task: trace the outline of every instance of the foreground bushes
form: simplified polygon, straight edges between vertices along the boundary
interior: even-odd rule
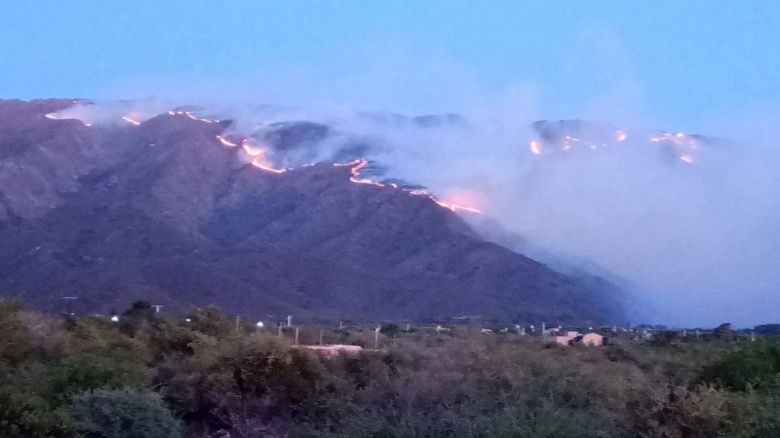
[[[771,340],[738,345],[724,340],[688,343],[675,339],[653,343],[618,340],[607,348],[547,346],[532,337],[483,335],[461,328],[449,333],[384,331],[382,351],[325,359],[253,327],[238,326],[215,308],[201,309],[179,319],[157,317],[146,304],[138,303],[113,324],[104,317],[67,320],[21,311],[17,303],[0,302],[0,328],[5,336],[0,344],[0,437],[86,436],[91,437],[221,436],[229,432],[231,437],[300,436],[449,437],[453,436],[572,437],[774,437],[778,435],[778,369],[772,361],[779,344]],[[327,332],[332,341],[369,342],[363,333],[354,330]]]

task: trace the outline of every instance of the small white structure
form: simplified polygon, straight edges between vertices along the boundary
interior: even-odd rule
[[[452,329],[444,327],[440,325],[437,325],[435,329],[437,333],[448,331],[452,331],[450,330]]]
[[[330,345],[298,345],[297,347],[303,348],[315,351],[327,357],[335,357],[341,355],[352,355],[360,353],[363,349],[361,346],[355,345],[335,344]]]

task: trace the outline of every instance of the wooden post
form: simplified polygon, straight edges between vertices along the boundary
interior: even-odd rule
[[[280,337],[281,338],[283,334],[283,328],[281,323],[279,323],[278,326],[278,337]]]
[[[319,334],[319,345],[323,345],[323,329],[320,329]]]
[[[294,345],[298,345],[299,337],[299,327],[295,327],[295,336]]]
[[[375,336],[374,349],[378,349],[378,343],[381,326],[377,326],[374,331],[375,332]]]

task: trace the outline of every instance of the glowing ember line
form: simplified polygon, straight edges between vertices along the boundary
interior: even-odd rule
[[[255,157],[250,164],[255,167],[268,172],[279,174],[284,173],[291,169],[280,168],[282,169],[272,167],[265,156],[266,149],[251,145],[247,139],[243,139],[241,142],[241,146],[245,153],[251,157]]]
[[[135,126],[137,126],[141,125],[141,122],[137,120],[134,119],[128,115],[126,115],[122,117],[122,121],[123,120]]]
[[[694,158],[690,155],[684,155],[680,157],[680,160],[688,164],[693,164],[694,162]]]
[[[451,204],[440,201],[434,197],[435,196],[430,195],[430,199],[435,203],[440,206],[451,210],[456,213],[460,211],[480,214],[484,213],[481,210],[474,208],[459,205],[455,204]]]
[[[80,122],[87,127],[89,127],[93,126],[93,124],[74,117],[62,117],[57,113],[49,113],[44,115],[45,118],[52,120],[76,120]]]
[[[338,167],[354,167],[366,161],[363,159],[357,159],[350,162],[344,163],[333,163],[333,166]],[[361,167],[365,166],[365,164],[364,163]]]
[[[347,163],[332,163],[336,167],[351,167],[351,172],[350,181],[357,184],[361,184],[370,185],[378,187],[391,187],[395,189],[399,189],[413,196],[424,196],[440,207],[446,208],[456,213],[463,212],[482,214],[481,210],[456,204],[452,204],[441,201],[427,191],[420,189],[404,189],[393,183],[387,184],[381,183],[365,178],[360,178],[360,170],[369,164],[366,159],[358,159]]]
[[[218,135],[216,137],[220,142],[224,146],[233,148],[238,146],[238,144],[234,143],[222,136]]]
[[[258,156],[266,152],[266,150],[258,147],[253,146],[249,144],[248,144],[246,140],[242,141],[242,147],[245,152],[249,155],[255,157],[253,156]]]
[[[265,171],[274,173],[279,174],[287,172],[290,169],[279,169],[273,168],[263,163],[262,159],[258,158],[259,159],[256,159],[251,162],[252,166],[253,166]]]
[[[350,180],[351,182],[359,184],[363,184],[372,185],[378,187],[385,187],[385,185],[369,179],[365,178],[362,179],[354,177],[351,177]]]
[[[385,184],[380,183],[367,178],[360,178],[360,170],[368,165],[368,161],[364,159],[360,159],[346,164],[351,166],[351,174],[350,181],[354,183],[361,184],[372,185],[378,187],[385,187]]]
[[[170,110],[166,113],[172,116],[182,115],[194,120],[210,124],[215,123],[220,123],[220,120],[216,119],[210,119],[196,116],[193,112],[189,111],[176,111]]]

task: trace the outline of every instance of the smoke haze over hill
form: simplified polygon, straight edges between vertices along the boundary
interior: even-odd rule
[[[391,113],[284,106],[224,105],[206,103],[196,108],[196,113],[234,121],[227,132],[269,149],[270,160],[279,167],[296,167],[310,163],[365,156],[372,164],[362,172],[378,181],[393,181],[427,188],[445,202],[476,207],[494,221],[486,225],[485,217],[465,217],[490,238],[551,264],[595,266],[604,273],[626,281],[634,290],[637,319],[684,325],[711,324],[723,319],[744,325],[771,320],[779,299],[777,295],[780,230],[780,177],[776,172],[780,159],[770,137],[746,130],[731,138],[668,134],[641,126],[620,126],[588,122],[549,124],[545,133],[533,125],[533,105],[504,106],[450,116],[407,117]],[[153,114],[173,105],[171,101],[150,103],[107,103],[80,106],[62,113],[90,117],[91,112],[115,120],[120,113]],[[306,145],[292,150],[277,150],[267,132],[291,121],[313,122],[309,130],[289,131]],[[543,154],[535,155],[528,146],[534,138],[544,144]],[[682,161],[688,142],[692,143],[693,162]],[[625,139],[611,138],[618,132],[624,132]],[[686,141],[675,143],[675,135]]]

